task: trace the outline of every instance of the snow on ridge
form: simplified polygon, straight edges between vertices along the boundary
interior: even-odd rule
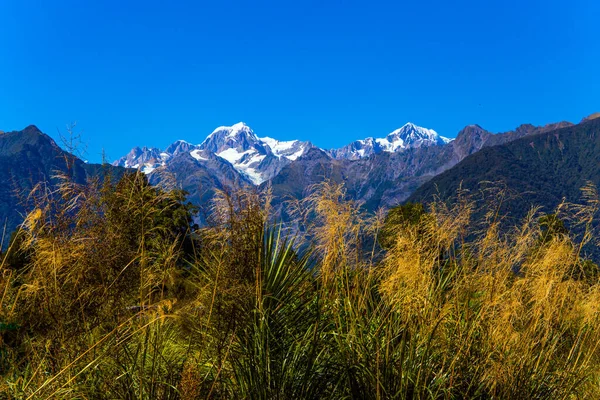
[[[265,181],[264,177],[263,176],[258,170],[254,168],[249,167],[247,168],[240,168],[243,174],[251,180],[255,185],[259,185]]]
[[[279,140],[268,137],[263,137],[258,139],[270,146],[272,151],[281,150],[286,150],[291,148],[294,144],[298,142],[298,140],[284,141],[279,141]]]
[[[245,151],[239,151],[235,148],[229,148],[216,154],[218,156],[229,162],[233,167],[252,181],[255,185],[259,185],[266,180],[261,171],[257,167],[266,157],[266,155],[258,153],[255,149],[249,149]]]
[[[146,165],[145,165],[142,170],[143,173],[147,175],[154,171],[156,168],[152,166]]]
[[[331,150],[330,153],[336,158],[343,158],[352,160],[364,158],[376,153],[385,152],[393,153],[403,151],[409,148],[413,148],[436,145],[442,145],[450,142],[452,140],[441,136],[434,130],[418,126],[411,122],[407,123],[391,132],[384,137],[378,138],[368,137],[364,139],[357,140],[341,148]]]
[[[294,160],[303,154],[305,146],[302,146],[299,140],[284,141],[280,141],[269,137],[264,137],[262,138],[258,138],[261,142],[265,144],[270,148],[272,153],[279,158],[284,157],[289,159]],[[289,152],[294,150],[294,146],[300,144],[301,148],[297,151],[290,154]]]
[[[390,151],[394,152],[400,149],[404,149],[410,147],[419,147],[423,145],[431,145],[443,143],[448,143],[447,139],[440,136],[435,130],[421,127],[409,122],[388,134],[385,139],[376,139],[380,144],[385,147],[384,151]]]
[[[434,140],[439,137],[438,133],[432,129],[424,128],[416,125],[410,122],[409,122],[390,133],[387,137],[393,136],[404,133],[408,133],[409,136],[414,136],[416,132],[418,137],[419,136]]]
[[[198,149],[191,151],[190,154],[193,158],[199,161],[208,161],[208,158],[201,155],[202,151]]]
[[[230,126],[219,126],[199,145],[194,145],[180,138],[165,150],[140,148],[138,154],[132,151],[131,155],[118,161],[126,167],[138,168],[148,175],[180,154],[188,154],[199,162],[207,161],[215,155],[228,162],[240,173],[257,185],[272,177],[284,166],[301,157],[312,145],[308,142],[297,140],[278,140],[267,136],[259,138],[250,127],[243,122],[239,122]],[[445,144],[453,140],[441,136],[434,130],[421,127],[409,122],[381,138],[369,137],[353,142],[342,148],[327,153],[336,158],[360,159],[382,152],[398,152],[409,148]]]
[[[239,151],[235,148],[227,148],[227,149],[215,154],[229,162],[235,166],[238,162],[240,160],[247,154],[255,152],[255,150],[251,149],[244,151]]]

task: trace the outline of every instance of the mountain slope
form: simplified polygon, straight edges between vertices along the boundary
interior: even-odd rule
[[[524,129],[522,125],[513,131],[498,134],[494,134],[476,125],[470,125],[461,130],[454,140],[442,145],[431,145],[408,148],[401,151],[392,152],[382,151],[367,157],[357,159],[339,158],[328,158],[324,152],[319,153],[319,157],[300,157],[297,161],[286,166],[271,182],[274,197],[302,199],[310,187],[326,178],[338,183],[344,183],[349,197],[356,201],[369,211],[374,211],[381,207],[387,209],[404,201],[419,187],[437,175],[449,169],[468,156],[496,143],[510,142],[516,138],[538,134],[557,124]]]
[[[149,182],[155,185],[159,185],[165,188],[182,188],[188,193],[187,199],[194,204],[201,206],[198,223],[202,224],[205,220],[205,214],[216,190],[226,190],[238,187],[247,187],[252,184],[242,175],[227,161],[209,152],[199,150],[195,150],[190,153],[183,153],[174,157],[166,164],[148,175]]]
[[[472,193],[476,193],[484,186],[483,182],[493,182],[505,186],[518,196],[506,204],[504,210],[510,217],[521,218],[528,212],[531,206],[542,206],[544,212],[551,212],[565,198],[569,201],[578,201],[581,196],[580,189],[588,182],[600,185],[600,170],[598,166],[600,151],[600,119],[592,119],[582,123],[531,136],[524,137],[502,145],[487,147],[466,158],[454,167],[434,178],[419,188],[409,197],[408,201],[428,202],[435,194],[444,199],[452,198],[460,186]]]
[[[231,163],[236,169],[253,183],[258,185],[276,175],[283,167],[296,159],[313,145],[308,142],[293,141],[283,142],[270,138],[260,138],[245,123],[241,122],[229,127],[225,126],[215,129],[198,148],[215,154]]]
[[[46,182],[51,188],[58,182],[56,175],[66,172],[75,182],[84,183],[89,177],[103,174],[105,169],[119,174],[121,169],[112,167],[86,163],[61,149],[49,136],[43,133],[36,127],[32,125],[20,131],[7,132],[0,134],[0,198],[0,216],[3,230],[6,225],[6,232],[10,233],[21,222],[28,205],[28,196],[35,185]]]

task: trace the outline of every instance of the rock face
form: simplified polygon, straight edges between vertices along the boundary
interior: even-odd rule
[[[209,206],[216,190],[225,190],[237,187],[249,187],[253,184],[242,175],[227,161],[209,152],[194,149],[191,153],[183,153],[174,157],[165,165],[157,169],[148,175],[149,182],[158,185],[168,188],[184,188],[188,193],[188,200],[195,204]],[[209,207],[203,207],[197,222],[202,224],[205,220]]]
[[[594,113],[593,113],[588,116],[583,118],[581,122],[585,122],[598,118],[600,118],[600,112],[596,112]]]

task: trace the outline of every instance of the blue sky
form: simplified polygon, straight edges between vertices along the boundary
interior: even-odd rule
[[[560,120],[579,121],[583,116],[600,110],[600,2],[595,0],[547,1],[362,1],[152,1],[59,1],[1,0],[0,5],[0,130],[18,130],[32,123],[53,136],[69,122],[77,121],[87,146],[87,158],[98,162],[103,147],[111,160],[120,157],[136,145],[163,147],[180,138],[199,143],[216,127],[246,121],[259,136],[309,140],[322,147],[338,147],[365,136],[382,136],[410,120],[452,138],[465,125],[476,123],[493,132],[509,130],[524,122],[543,124]]]

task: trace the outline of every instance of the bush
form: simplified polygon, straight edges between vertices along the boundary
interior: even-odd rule
[[[386,219],[365,217],[357,205],[346,201],[343,187],[324,182],[297,208],[305,211],[294,226],[302,228],[303,237],[294,237],[270,219],[269,197],[255,192],[218,193],[209,225],[201,229],[193,225],[194,208],[185,202],[185,194],[151,187],[142,174],[127,174],[115,182],[110,179],[81,186],[65,181],[58,192],[42,196],[13,239],[2,261],[0,316],[0,390],[5,398],[145,398],[149,399],[260,398],[454,399],[473,398],[597,398],[600,394],[600,288],[597,265],[582,256],[582,247],[594,237],[589,231],[576,237],[565,228],[564,219],[588,218],[595,210],[589,205],[559,208],[556,215],[541,215],[535,210],[510,231],[500,231],[497,217],[476,230],[471,221],[475,205],[461,194],[455,203],[410,204],[391,210]]]

